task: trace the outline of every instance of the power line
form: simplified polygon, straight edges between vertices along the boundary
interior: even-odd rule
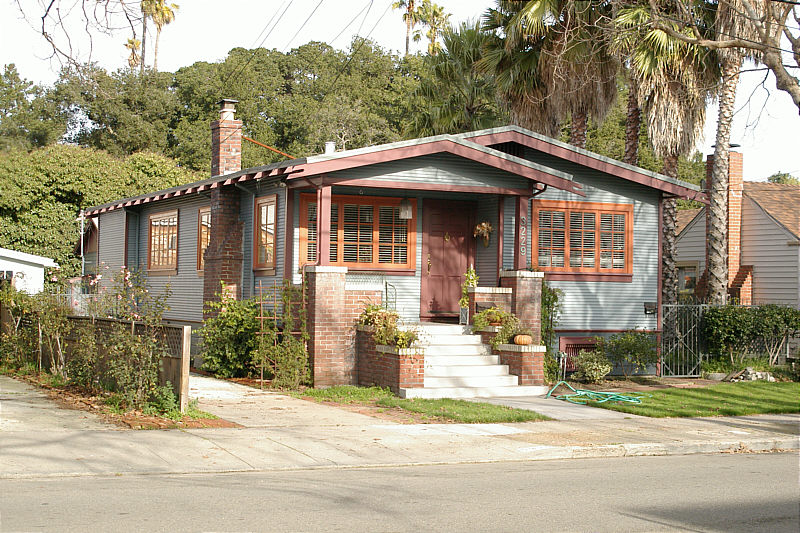
[[[286,2],[286,0],[284,0],[281,4],[273,13],[273,15],[264,27],[258,36],[256,37],[251,45],[251,48],[255,48],[258,41],[267,29],[274,19],[278,12],[279,12]]]
[[[374,0],[369,0],[364,6],[350,21],[330,42],[331,46],[339,38],[367,8],[371,9]],[[362,26],[364,21],[368,15],[369,11],[367,11],[367,14],[361,24]],[[361,25],[360,27],[356,34],[360,33]]]
[[[228,81],[238,76],[248,66],[255,56],[257,52],[263,45],[280,22],[292,4],[294,0],[290,0],[289,3],[280,16],[261,42],[259,43],[258,47],[254,48],[250,57],[246,63],[240,68],[236,69],[230,74],[228,76],[222,84],[223,90],[226,90]],[[280,7],[275,12],[270,20],[265,27],[265,30],[272,21],[277,13],[280,9]],[[260,35],[264,33],[263,29]]]
[[[343,72],[349,65],[368,39],[385,16],[392,4],[390,3],[381,16],[376,22],[366,37],[362,37],[358,47],[353,52],[338,73],[330,87],[322,97],[320,100],[321,105],[328,94],[330,94],[335,87],[338,80]]]
[[[309,21],[314,14],[325,0],[320,0],[319,2],[310,14],[297,31],[287,43],[283,50],[284,54],[291,43],[299,34]]]

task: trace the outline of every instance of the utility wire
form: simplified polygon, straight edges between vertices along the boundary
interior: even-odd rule
[[[350,21],[330,42],[331,45],[343,34],[364,11],[365,9],[370,8],[370,10],[374,0],[369,0],[364,6]],[[360,31],[360,26],[359,29],[357,33],[361,32]],[[367,14],[370,13],[367,10]],[[367,15],[365,14],[365,20]],[[362,24],[363,26],[363,19]]]
[[[309,21],[314,14],[325,0],[320,0],[319,2],[310,14],[297,31],[287,43],[283,50],[284,54],[291,43],[299,34]]]
[[[332,84],[320,100],[320,104],[322,104],[327,96],[327,95],[331,93],[335,87],[338,80],[343,72],[349,65],[379,24],[385,16],[391,7],[391,2],[381,16],[376,22],[366,37],[362,37],[358,47],[353,52],[350,56],[347,61],[339,71]]]
[[[258,47],[255,47],[248,61],[241,67],[231,72],[222,84],[224,91],[227,87],[227,83],[231,78],[235,78],[244,71],[244,69],[248,66],[255,56],[257,52],[263,45],[280,22],[294,1],[290,0],[289,3],[273,26],[265,36],[263,40],[259,43]],[[275,12],[270,20],[264,28],[268,27],[280,9],[280,7]],[[264,33],[263,29],[260,35]]]

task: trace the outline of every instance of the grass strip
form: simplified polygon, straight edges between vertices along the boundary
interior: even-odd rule
[[[402,399],[393,395],[389,389],[377,387],[336,386],[325,389],[309,389],[292,394],[296,397],[347,404],[359,404],[400,409],[419,414],[426,418],[446,420],[459,423],[503,423],[550,419],[533,411],[518,409],[481,402],[447,399]]]
[[[641,404],[634,404],[619,402],[590,402],[586,405],[627,413],[657,418],[670,417],[741,416],[746,415],[800,413],[800,383],[756,381],[756,382],[724,383],[703,388],[680,389],[674,388],[649,392],[650,396],[643,398]]]

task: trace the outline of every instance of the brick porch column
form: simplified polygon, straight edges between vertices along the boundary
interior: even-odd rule
[[[511,310],[519,319],[522,326],[532,331],[533,345],[541,345],[541,298],[544,273],[524,270],[501,271],[501,286],[512,288]]]
[[[307,318],[309,337],[309,352],[313,377],[313,383],[315,387],[356,384],[357,376],[357,365],[354,352],[348,345],[349,333],[352,324],[347,322],[345,310],[346,305],[345,282],[347,268],[334,266],[307,266],[306,277],[308,296]]]

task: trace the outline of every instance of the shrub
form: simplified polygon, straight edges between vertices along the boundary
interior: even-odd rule
[[[70,383],[91,391],[97,390],[102,387],[103,375],[101,358],[98,347],[98,340],[94,326],[90,323],[80,325],[72,330],[72,334],[75,339],[67,365],[67,373]]]
[[[519,320],[516,316],[500,309],[496,307],[492,307],[474,315],[473,320],[473,331],[478,331],[492,324],[500,323],[500,329],[490,342],[491,346],[496,349],[501,344],[507,344],[513,342],[513,337],[517,334],[531,334],[528,330],[521,328]]]
[[[653,335],[644,331],[636,330],[629,330],[622,333],[612,335],[600,345],[599,349],[604,349],[609,360],[619,366],[626,379],[633,371],[646,369],[647,365],[655,364],[657,360],[656,342]]]
[[[543,358],[544,374],[544,378],[546,382],[552,384],[559,380],[560,372],[558,361],[549,348],[545,353]]]
[[[599,383],[611,371],[612,366],[605,354],[599,350],[581,350],[578,355],[573,358],[576,369],[575,376],[589,383]]]
[[[310,378],[309,360],[307,350],[304,342],[295,338],[288,334],[284,334],[282,342],[277,346],[273,352],[272,358],[274,375],[272,385],[276,387],[297,389],[301,384],[309,384]]]
[[[224,296],[220,302],[207,302],[208,308],[218,311],[217,315],[206,318],[200,332],[203,339],[203,369],[222,377],[245,377],[252,372],[252,351],[256,348],[258,327],[258,304],[250,300],[237,300]]]
[[[109,372],[114,388],[124,399],[128,408],[143,409],[148,403],[158,387],[158,374],[160,358],[166,355],[166,351],[156,338],[150,335],[136,335],[131,332],[128,326],[118,325],[113,331],[108,342]]]

